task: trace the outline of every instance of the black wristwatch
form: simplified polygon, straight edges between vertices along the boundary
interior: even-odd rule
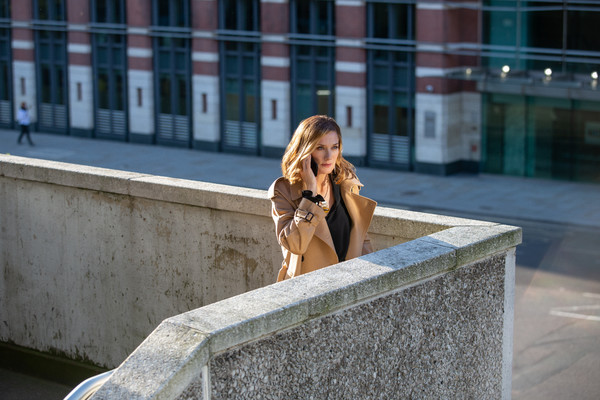
[[[309,190],[303,190],[302,193],[302,197],[307,199],[313,202],[314,203],[319,204],[319,203],[324,201],[324,198],[319,194],[316,195],[318,196],[313,196],[313,192]]]

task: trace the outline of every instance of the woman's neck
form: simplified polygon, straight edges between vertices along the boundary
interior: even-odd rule
[[[328,183],[327,181],[328,177],[328,175],[326,174],[320,174],[316,176],[317,184],[317,189],[319,192],[323,191],[326,187]]]

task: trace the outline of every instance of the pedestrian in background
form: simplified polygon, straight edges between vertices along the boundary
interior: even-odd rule
[[[17,120],[20,126],[21,130],[20,135],[18,139],[18,144],[21,144],[21,141],[24,135],[26,135],[28,141],[31,146],[35,145],[34,144],[31,139],[30,134],[29,128],[30,122],[30,118],[26,103],[22,101],[21,107],[18,111],[17,116]]]

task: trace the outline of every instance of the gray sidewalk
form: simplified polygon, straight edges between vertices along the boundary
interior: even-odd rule
[[[383,205],[437,213],[447,213],[477,218],[527,220],[595,227],[600,227],[600,184],[590,184],[482,174],[477,175],[461,174],[444,177],[405,172],[358,167],[358,174],[365,187],[362,193]],[[0,153],[108,168],[261,189],[266,190],[274,179],[281,174],[279,160],[225,153],[203,152],[196,150],[73,137],[49,134],[31,133],[35,146],[31,148],[27,143],[17,145],[17,131],[0,130]]]

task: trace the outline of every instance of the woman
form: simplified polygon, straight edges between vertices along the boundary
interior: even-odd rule
[[[377,203],[358,194],[361,185],[357,178],[353,165],[342,157],[342,137],[338,124],[330,117],[317,115],[306,119],[299,124],[282,158],[282,169],[283,175],[272,184],[269,190],[269,196],[272,202],[272,214],[275,224],[278,241],[282,248],[284,259],[278,275],[278,281],[290,278],[369,253],[373,251],[367,232]]]

